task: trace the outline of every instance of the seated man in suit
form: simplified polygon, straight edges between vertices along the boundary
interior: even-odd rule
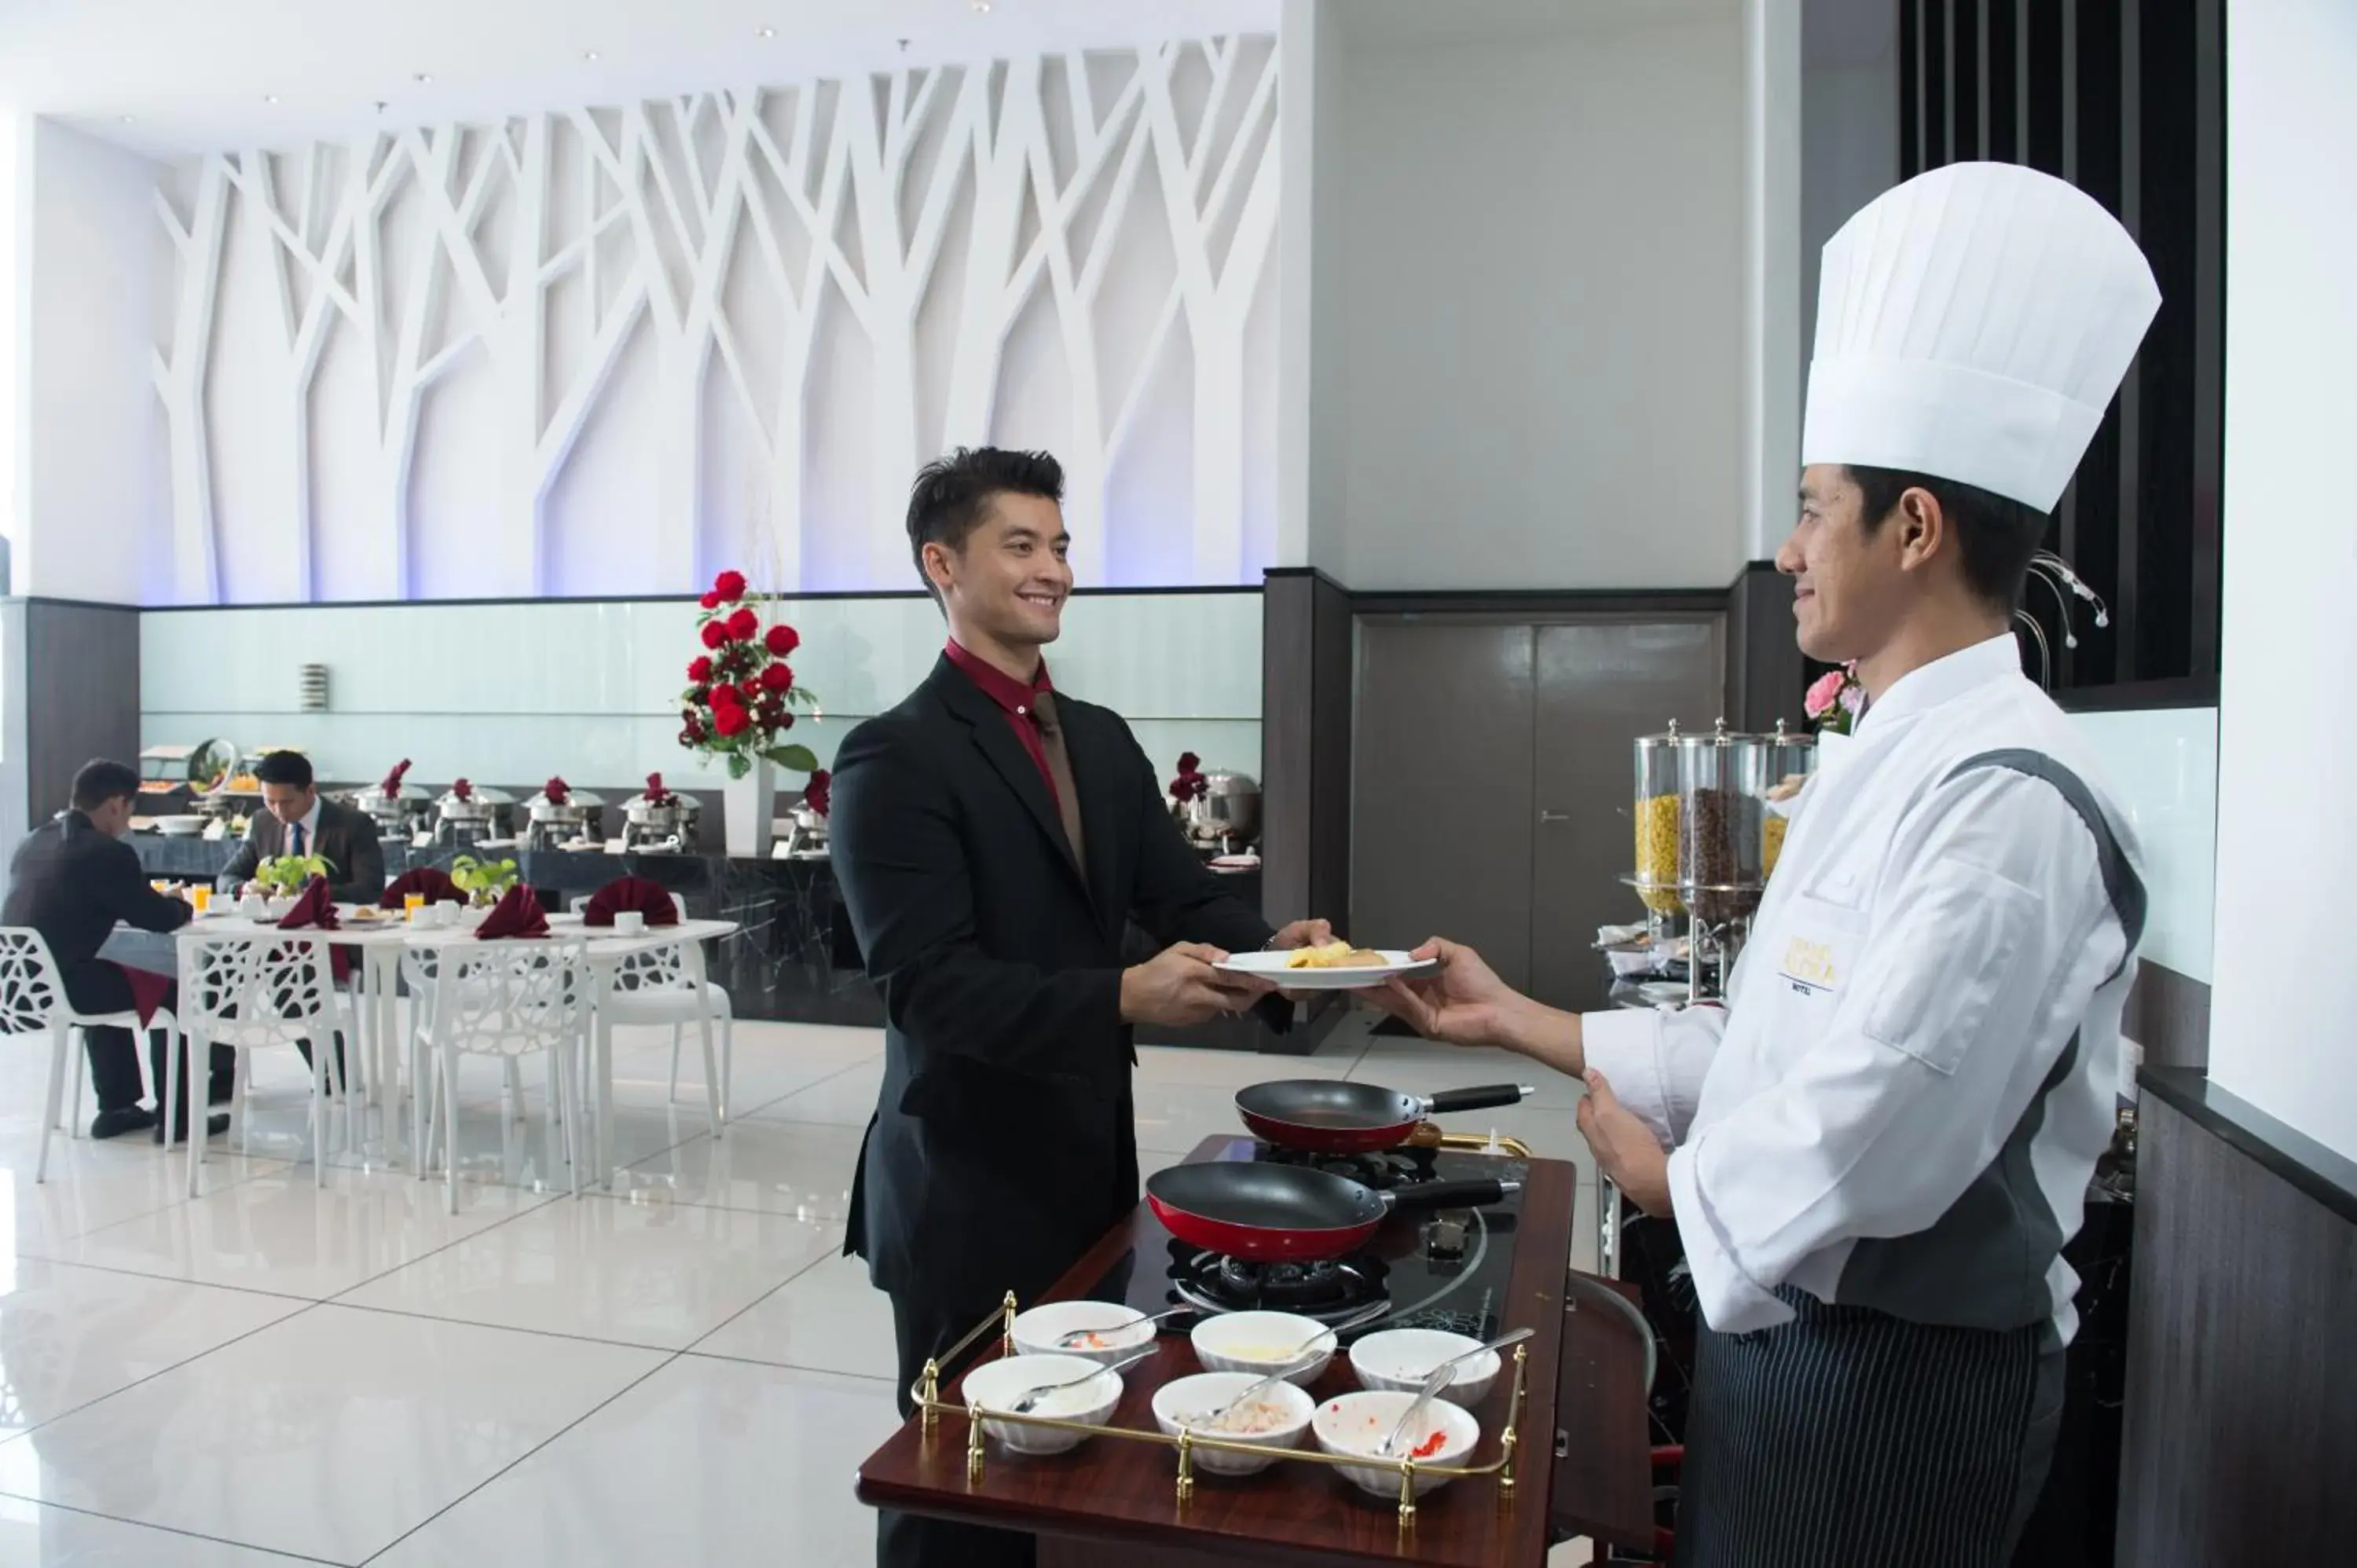
[[[383,861],[375,822],[368,814],[327,799],[318,792],[310,759],[296,751],[266,753],[256,766],[255,776],[262,788],[265,811],[251,819],[246,837],[217,877],[217,887],[223,892],[242,892],[263,862],[285,855],[317,854],[327,861],[330,898],[339,903],[369,904],[377,901],[386,886]],[[336,1081],[341,1082],[343,1063],[340,1046],[337,1053]],[[307,1063],[311,1059],[309,1041],[298,1042]]]
[[[373,903],[384,890],[385,879],[382,855],[374,822],[366,813],[323,798],[317,789],[311,762],[299,752],[281,751],[264,755],[255,768],[266,810],[251,820],[245,839],[219,875],[216,886],[223,892],[239,893],[253,878],[262,862],[285,855],[318,854],[328,862],[330,897],[339,903]]]
[[[1297,921],[1278,933],[1200,863],[1168,812],[1157,773],[1122,718],[1051,685],[1041,650],[1056,639],[1072,580],[1060,508],[1061,468],[1048,454],[965,449],[925,467],[913,489],[907,524],[917,568],[946,616],[951,639],[931,676],[892,710],[862,725],[842,743],[833,780],[832,858],[867,969],[888,1005],[886,1072],[854,1187],[845,1251],[862,1255],[893,1306],[900,1404],[919,1370],[1013,1291],[1028,1304],[1139,1200],[1130,1035],[1134,1025],[1184,1026],[1264,1004],[1281,1028],[1291,1011],[1265,986],[1214,967],[1229,952],[1327,940],[1325,921]],[[888,1512],[879,1517],[878,1563],[897,1568],[1006,1568],[1032,1561],[1031,1538]],[[1147,962],[1124,967],[1122,938],[1133,921],[1166,948]]]
[[[119,922],[156,933],[176,931],[193,916],[186,901],[154,891],[134,849],[123,841],[137,806],[140,780],[134,768],[100,758],[85,764],[73,779],[70,808],[24,838],[14,854],[1,923],[39,930],[61,972],[68,1003],[83,1015],[133,1012],[144,999],[152,1008],[177,1009],[177,984],[169,977],[129,970],[97,955]],[[141,1077],[129,1030],[107,1026],[84,1031],[90,1072],[99,1108],[90,1135],[100,1140],[152,1128],[158,1142],[163,1136],[160,1112],[143,1109]],[[225,1047],[214,1048],[210,1098],[217,1104],[229,1099],[234,1056]],[[161,1043],[150,1040],[155,1080],[160,1093],[165,1077]],[[176,1119],[176,1137],[186,1137],[186,1105]],[[228,1116],[212,1117],[210,1132],[226,1131]]]

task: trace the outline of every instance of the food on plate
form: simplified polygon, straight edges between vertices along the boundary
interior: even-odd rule
[[[1296,950],[1287,955],[1286,967],[1292,970],[1383,967],[1387,961],[1381,953],[1371,950],[1356,949],[1345,941],[1337,940],[1318,946]]]
[[[373,907],[362,906],[353,909],[350,918],[355,923],[372,923],[388,918],[384,912]]]

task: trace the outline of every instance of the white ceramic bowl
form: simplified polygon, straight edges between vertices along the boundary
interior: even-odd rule
[[[1355,1342],[1350,1353],[1351,1365],[1364,1389],[1415,1391],[1442,1362],[1479,1348],[1480,1340],[1445,1331],[1410,1328],[1387,1330],[1370,1335]],[[1491,1389],[1501,1368],[1499,1353],[1491,1350],[1458,1365],[1450,1384],[1437,1396],[1467,1408],[1474,1407]]]
[[[193,837],[201,835],[209,821],[205,816],[182,814],[163,816],[153,820],[158,832],[165,836],[182,837]]]
[[[1395,1391],[1370,1391],[1345,1394],[1324,1402],[1317,1409],[1310,1426],[1320,1449],[1331,1455],[1369,1455],[1383,1443],[1415,1395]],[[1427,1404],[1420,1431],[1410,1434],[1403,1447],[1412,1449],[1437,1432],[1444,1437],[1438,1449],[1417,1457],[1419,1465],[1458,1465],[1470,1455],[1480,1438],[1480,1424],[1470,1413],[1448,1401],[1436,1399]],[[1373,1497],[1395,1500],[1399,1488],[1399,1471],[1387,1462],[1378,1466],[1341,1466],[1342,1474]],[[1415,1480],[1415,1495],[1421,1497],[1453,1477],[1419,1472]]]
[[[1297,1447],[1309,1424],[1317,1402],[1289,1381],[1274,1385],[1263,1399],[1288,1412],[1284,1425],[1251,1434],[1197,1431],[1197,1435],[1266,1448],[1272,1452],[1263,1456],[1203,1448],[1196,1452],[1196,1463],[1204,1472],[1230,1476],[1254,1475],[1275,1462],[1275,1451]],[[1162,1433],[1175,1437],[1180,1430],[1180,1417],[1217,1412],[1265,1375],[1244,1372],[1206,1372],[1178,1379],[1158,1388],[1152,1398],[1152,1411]]]
[[[1017,1316],[1013,1324],[1013,1337],[1018,1352],[1028,1356],[1054,1355],[1083,1358],[1107,1366],[1142,1349],[1155,1338],[1156,1325],[1135,1321],[1141,1314],[1125,1304],[1089,1300],[1076,1300],[1043,1304]],[[1100,1335],[1102,1345],[1070,1346],[1058,1343],[1067,1333],[1101,1329],[1110,1330]],[[1115,1324],[1128,1324],[1126,1328],[1114,1329]]]
[[[1005,1408],[1032,1390],[1094,1371],[1092,1380],[1051,1395],[1042,1408],[1028,1412],[1083,1423],[1103,1423],[1122,1399],[1123,1378],[1092,1360],[1069,1355],[1017,1356],[984,1363],[966,1374],[959,1397],[988,1410]],[[1057,1428],[985,1419],[985,1434],[1000,1441],[1010,1452],[1039,1455],[1065,1452],[1085,1440],[1087,1434]]]
[[[1286,1353],[1324,1330],[1325,1326],[1308,1316],[1280,1312],[1249,1311],[1215,1316],[1205,1319],[1191,1331],[1190,1341],[1200,1361],[1208,1370],[1268,1374],[1286,1363]],[[1332,1359],[1336,1341],[1330,1336],[1318,1342],[1313,1351],[1291,1366],[1286,1378],[1298,1386],[1313,1381]]]

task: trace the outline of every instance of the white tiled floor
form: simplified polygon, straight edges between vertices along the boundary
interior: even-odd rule
[[[338,1151],[320,1190],[308,1163],[299,1063],[257,1063],[252,1155],[210,1157],[203,1198],[184,1197],[184,1166],[143,1142],[56,1141],[48,1184],[33,1183],[44,1052],[17,1041],[0,1058],[0,1565],[134,1563],[239,1568],[306,1562],[399,1568],[780,1562],[804,1568],[848,1568],[872,1561],[873,1517],[850,1496],[851,1468],[893,1428],[889,1308],[839,1249],[854,1163],[882,1069],[875,1033],[748,1023],[737,1026],[733,1125],[717,1144],[707,1135],[699,1053],[683,1053],[679,1104],[667,1101],[668,1031],[626,1032],[618,1043],[615,1187],[574,1200],[546,1167],[538,1087],[525,1095],[526,1125],[509,1122],[486,1064],[461,1087],[461,1212],[447,1216],[441,1187]],[[1355,1021],[1307,1060],[1146,1047],[1139,1069],[1139,1137],[1148,1171],[1234,1125],[1232,1090],[1269,1076],[1348,1075],[1415,1091],[1487,1081],[1534,1082],[1531,1064],[1368,1036]],[[1577,1088],[1555,1081],[1523,1107],[1450,1119],[1464,1131],[1493,1126],[1588,1168],[1572,1118]]]

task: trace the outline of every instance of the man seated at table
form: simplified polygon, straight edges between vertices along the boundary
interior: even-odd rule
[[[242,893],[264,862],[283,856],[317,855],[327,860],[330,898],[345,905],[374,903],[385,886],[383,858],[374,822],[365,813],[320,796],[309,759],[296,751],[276,751],[263,756],[255,769],[266,810],[252,818],[244,839],[216,879],[219,891]]]
[[[70,809],[26,836],[14,854],[0,924],[33,928],[42,935],[61,973],[67,1000],[79,1014],[133,1013],[144,998],[152,1007],[177,1011],[177,983],[167,976],[131,970],[97,955],[119,922],[156,933],[175,931],[192,918],[186,901],[154,891],[125,836],[137,805],[140,780],[134,768],[117,761],[99,759],[85,764],[73,779]],[[98,1140],[150,1129],[162,1141],[161,1115],[143,1108],[141,1076],[129,1029],[94,1026],[85,1031],[90,1076],[100,1107],[89,1131]],[[234,1054],[218,1046],[211,1052],[210,1101],[218,1104],[230,1099]],[[158,1094],[165,1077],[162,1045],[151,1036],[150,1054]],[[186,1104],[176,1119],[175,1138],[186,1138]],[[210,1133],[225,1132],[229,1117],[211,1117]]]
[[[246,836],[216,879],[219,891],[242,894],[264,862],[283,856],[319,855],[327,862],[329,898],[341,904],[374,904],[385,887],[383,859],[375,822],[368,814],[329,800],[318,793],[310,760],[299,752],[281,750],[264,755],[254,768],[266,809],[251,819]],[[344,1082],[342,1051],[339,1045],[334,1082]],[[307,1065],[312,1058],[309,1040],[296,1042]]]

